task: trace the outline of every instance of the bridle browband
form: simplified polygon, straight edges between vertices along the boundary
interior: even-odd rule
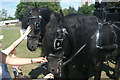
[[[33,19],[42,18],[42,16],[31,16],[33,17],[29,17],[29,19]]]

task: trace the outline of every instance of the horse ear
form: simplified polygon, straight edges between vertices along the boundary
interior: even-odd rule
[[[37,8],[38,7],[36,1],[34,7]]]
[[[61,9],[60,10],[60,16],[62,19],[64,15]]]

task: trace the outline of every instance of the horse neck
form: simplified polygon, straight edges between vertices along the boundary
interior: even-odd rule
[[[73,47],[72,47],[75,51],[73,52],[75,52],[81,47],[88,42],[89,39],[93,36],[96,31],[98,27],[97,23],[96,25],[97,21],[96,23],[96,17],[95,20],[93,18],[90,22],[90,20],[85,22],[85,24],[83,21],[81,17],[81,15],[79,19],[77,18],[75,17],[71,18],[73,17],[70,18],[67,17],[65,21],[66,26],[65,24],[65,26],[68,31],[71,38],[71,42]],[[75,22],[70,22],[74,20],[73,18],[75,18],[79,20],[75,20]],[[72,19],[71,21],[68,21],[68,18],[69,20]],[[83,18],[86,20],[87,20],[87,18]],[[76,25],[77,22],[78,25]],[[89,15],[88,18],[89,20]],[[77,17],[79,17],[78,15]]]

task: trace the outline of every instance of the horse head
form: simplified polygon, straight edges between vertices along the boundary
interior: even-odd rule
[[[45,27],[49,20],[50,16],[50,15],[52,12],[52,11],[46,8],[34,8],[30,10],[28,16],[28,25],[32,26],[31,27],[31,31],[29,35],[28,36],[27,42],[27,46],[30,51],[34,51],[35,50],[39,47],[41,46],[43,37],[45,32]]]
[[[51,15],[49,23],[46,26],[46,31],[44,36],[42,48],[42,52],[43,56],[47,56],[47,58],[49,62],[47,63],[48,69],[51,72],[56,75],[62,76],[59,74],[61,74],[61,70],[63,66],[62,63],[64,61],[68,58],[70,54],[72,49],[71,48],[70,39],[69,34],[67,30],[64,26],[64,17],[62,13],[60,13],[60,15],[55,13]],[[67,54],[64,54],[65,53]]]

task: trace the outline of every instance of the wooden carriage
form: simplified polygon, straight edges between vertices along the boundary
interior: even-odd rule
[[[94,15],[101,19],[102,21],[107,22],[105,21],[110,21],[114,23],[118,26],[120,26],[120,7],[109,7],[107,6],[107,2],[101,2],[103,3],[96,2],[95,5],[96,11],[95,9]]]

